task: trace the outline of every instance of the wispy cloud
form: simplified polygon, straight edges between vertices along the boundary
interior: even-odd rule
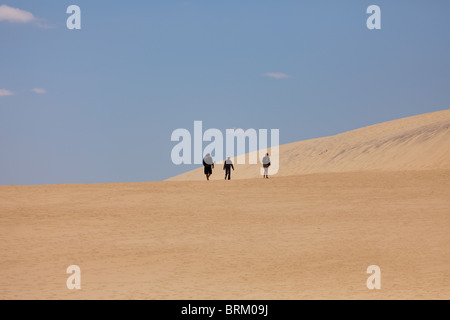
[[[285,79],[292,78],[292,76],[281,72],[270,72],[268,73],[264,73],[263,76],[269,77],[277,79]]]
[[[31,22],[36,21],[36,19],[32,13],[16,8],[10,7],[6,5],[1,5],[0,8],[0,21],[7,21],[11,23],[27,23]]]
[[[38,94],[45,94],[46,92],[46,90],[42,88],[33,88],[31,91]]]
[[[52,29],[56,28],[56,26],[48,24],[45,19],[41,19],[36,17],[30,12],[17,8],[10,7],[6,5],[0,5],[0,21],[6,21],[12,23],[32,23],[39,28],[44,29]]]
[[[15,94],[11,91],[6,89],[0,89],[0,97],[3,96],[10,96]]]

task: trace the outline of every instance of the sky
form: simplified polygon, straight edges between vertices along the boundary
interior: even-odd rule
[[[332,135],[389,120],[450,108],[450,0],[398,0],[292,1],[284,0],[174,1],[0,0],[0,185],[19,185],[159,181],[190,170],[196,166],[172,164],[171,151],[177,142],[171,142],[171,133],[179,127],[193,132],[194,120],[202,120],[204,128],[280,129],[280,144]],[[74,4],[81,8],[81,30],[70,30],[66,27],[67,7]],[[369,30],[366,25],[367,7],[374,4],[381,8],[381,30]]]

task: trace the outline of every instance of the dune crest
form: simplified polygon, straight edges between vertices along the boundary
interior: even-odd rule
[[[280,168],[277,176],[285,176],[333,172],[380,171],[450,169],[450,109],[441,111],[424,114],[377,124],[328,137],[296,142],[280,146]],[[260,178],[260,165],[245,165],[236,165],[236,170],[232,175],[232,179],[239,179]],[[202,167],[169,179],[174,181],[203,180]],[[222,179],[222,169],[219,164],[212,177],[213,180]]]

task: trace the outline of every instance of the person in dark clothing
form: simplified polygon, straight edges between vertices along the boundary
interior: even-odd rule
[[[229,156],[226,161],[225,159],[223,170],[225,170],[225,180],[226,180],[228,176],[228,180],[232,179],[231,178],[231,170],[232,168],[234,172],[234,166],[232,161]]]
[[[203,159],[204,173],[206,176],[206,177],[208,181],[212,173],[212,169],[214,169],[214,165],[213,160],[210,154],[208,153]]]
[[[270,161],[269,153],[268,152],[264,158],[263,158],[262,162],[264,170],[264,178],[269,178],[268,173],[269,168],[271,164]]]

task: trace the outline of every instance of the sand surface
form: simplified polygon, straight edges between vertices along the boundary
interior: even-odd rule
[[[450,170],[429,170],[419,171],[332,173],[263,179],[199,182],[161,182],[121,184],[27,186],[0,186],[0,299],[304,299],[316,298],[383,299],[450,298]],[[82,272],[82,290],[72,292],[66,288],[66,268],[73,264],[80,265]],[[366,288],[367,267],[373,264],[381,267],[382,290],[372,292]]]
[[[314,299],[450,299],[450,109],[388,122],[329,137],[280,146],[280,172],[267,181],[259,176],[260,165],[237,165],[231,181],[224,181],[221,166],[216,167],[211,181],[206,182],[200,168],[164,182],[81,185],[0,186],[0,299]],[[66,288],[66,268],[70,265],[80,265],[82,276],[82,290],[72,292]],[[382,290],[367,290],[367,268],[370,264],[381,267]]]
[[[292,143],[280,146],[279,151],[279,169],[278,176],[287,176],[329,172],[367,171],[380,170],[384,171],[446,169],[450,169],[450,109],[391,121],[351,131],[334,136]],[[249,164],[249,155],[239,156],[245,164],[236,166],[236,170],[232,173],[233,179],[259,178],[261,164]],[[202,168],[174,177],[169,180],[182,181],[203,180]],[[223,179],[222,172],[222,165],[218,165],[212,179]],[[278,161],[271,151],[272,163]],[[234,159],[236,165],[239,159]]]

